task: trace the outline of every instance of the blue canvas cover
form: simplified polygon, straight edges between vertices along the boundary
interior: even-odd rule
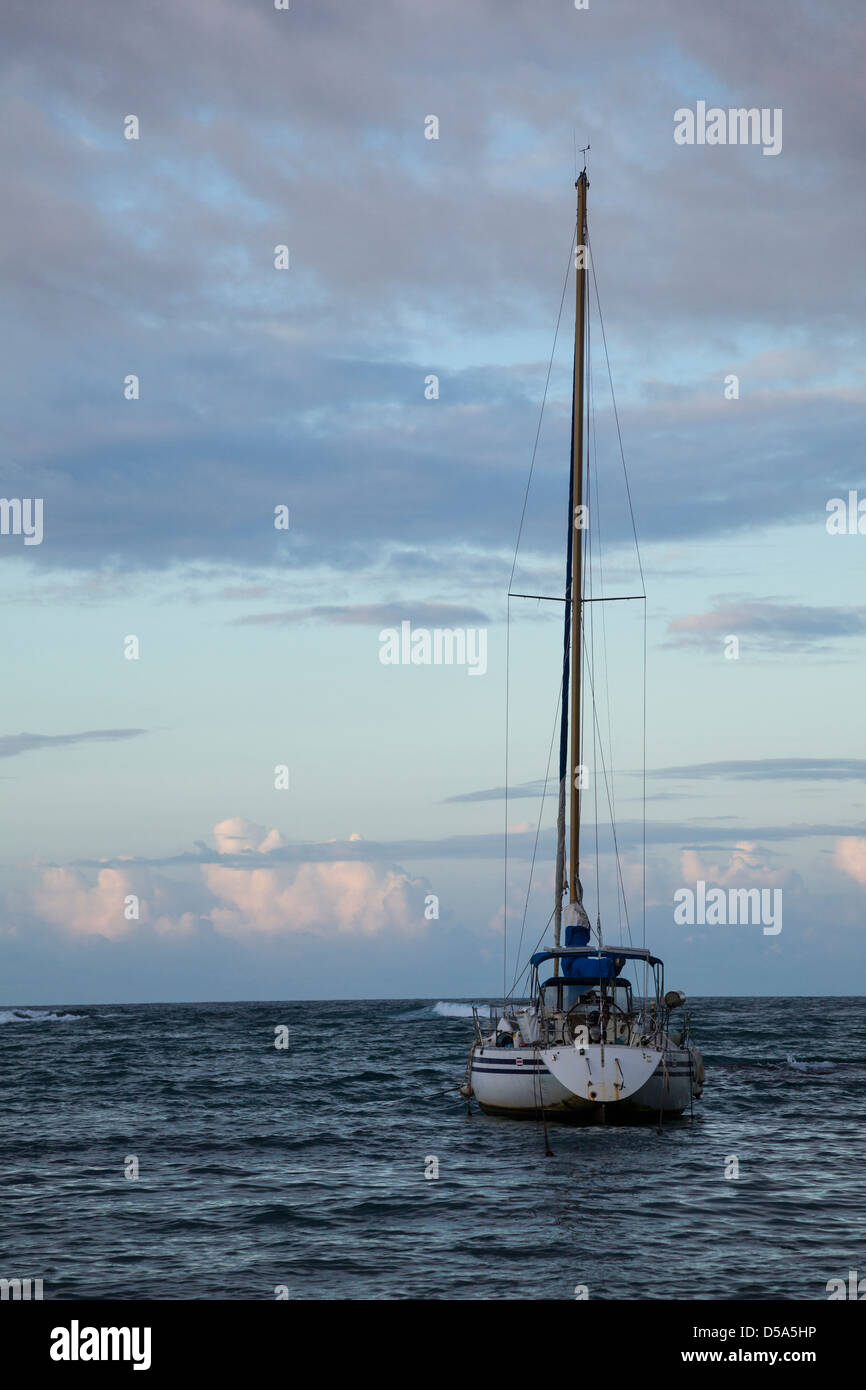
[[[604,956],[600,958],[584,957],[572,958],[562,957],[562,973],[564,978],[575,981],[593,983],[615,979],[623,969],[624,961],[610,956]],[[590,944],[590,928],[579,925],[570,925],[565,928],[565,947],[582,947]]]

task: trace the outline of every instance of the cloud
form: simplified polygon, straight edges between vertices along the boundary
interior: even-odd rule
[[[403,621],[409,620],[416,626],[431,626],[489,621],[487,615],[475,607],[440,602],[403,600],[399,602],[358,605],[324,605],[272,613],[243,616],[233,620],[234,624],[287,625],[311,620],[339,625],[382,626],[398,626]]]
[[[180,891],[170,880],[157,878],[146,869],[137,866],[127,869],[105,867],[98,872],[95,884],[91,883],[80,870],[70,867],[55,867],[45,870],[40,883],[30,894],[30,904],[39,918],[73,937],[105,937],[114,940],[130,936],[144,924],[162,934],[185,935],[198,925],[198,914],[179,909]],[[137,899],[137,917],[129,916],[131,895]]]
[[[239,816],[222,821],[213,828],[216,850],[209,862],[181,861],[188,873],[180,879],[153,873],[150,866],[137,861],[99,867],[94,881],[77,866],[56,866],[43,870],[39,882],[26,899],[35,916],[74,937],[126,938],[147,927],[167,936],[186,935],[207,920],[218,934],[246,941],[256,937],[288,937],[304,934],[330,939],[337,937],[401,937],[422,935],[430,927],[423,913],[428,884],[397,866],[336,858],[312,862],[272,863],[284,845],[282,835]],[[136,896],[138,917],[128,917],[129,896]],[[349,843],[354,847],[362,843],[356,834]]]
[[[126,740],[144,735],[147,729],[122,729],[92,730],[74,734],[52,735],[43,735],[24,732],[0,737],[0,758],[14,757],[26,752],[35,750],[62,747],[84,742],[95,742],[99,743]]]
[[[278,847],[271,837],[276,836],[280,839],[278,831],[267,833],[263,827],[242,817],[235,817],[220,822],[214,827],[213,834],[218,855],[260,852],[265,852],[265,845],[268,849]]]
[[[836,843],[833,860],[835,867],[861,885],[866,886],[866,837],[847,836],[839,839]]]
[[[256,825],[240,852],[231,852],[227,838],[222,854],[198,841],[195,849],[164,857],[76,861],[76,868],[98,869],[106,865],[123,867],[128,861],[137,865],[175,869],[210,864],[244,869],[250,867],[250,856],[260,850],[268,865],[318,863],[366,863],[386,865],[399,860],[430,861],[444,859],[467,861],[503,858],[503,831],[477,834],[453,835],[441,838],[389,840],[383,841],[357,839],[291,843],[280,836],[280,844],[254,845],[255,837],[265,831]],[[712,823],[647,821],[645,829],[647,845],[712,849],[720,845],[727,848],[743,840],[787,842],[811,838],[837,838],[865,828],[833,822],[803,822],[784,825],[743,825],[730,816]],[[535,832],[517,830],[509,833],[508,858],[528,860],[535,852]],[[641,846],[644,827],[641,820],[617,821],[617,841],[621,851]],[[555,836],[552,828],[543,829],[536,848],[539,861],[555,858]],[[602,853],[613,849],[610,827],[599,824],[599,840]],[[724,825],[723,820],[734,820],[734,825]]]
[[[349,934],[365,936],[393,933],[404,935],[420,932],[425,927],[424,908],[425,884],[399,869],[364,862],[335,860],[264,867],[230,867],[214,864],[201,865],[202,878],[212,900],[208,915],[215,929],[223,935],[243,938],[304,932],[326,937]],[[238,853],[267,859],[286,847],[281,832],[264,828],[239,816],[219,823],[213,833],[219,856],[232,856],[236,865]],[[356,846],[363,842],[358,834],[351,835],[349,843]]]
[[[228,586],[222,589],[220,597],[226,600],[246,600],[265,597],[270,593],[270,586],[266,584],[249,584]]]
[[[789,651],[805,647],[819,648],[834,639],[862,635],[866,630],[866,608],[785,604],[773,600],[757,601],[716,597],[710,610],[673,619],[667,627],[672,640],[667,645],[696,646],[717,650],[729,634],[759,649]]]
[[[772,759],[730,760],[658,768],[651,771],[650,776],[689,780],[704,780],[717,777],[739,780],[795,780],[799,781],[838,780],[866,780],[866,759],[849,758],[776,758]]]
[[[445,798],[443,804],[470,803],[506,799],[510,800],[540,797],[545,792],[545,783],[541,778],[507,788],[497,787],[464,793]],[[555,795],[558,790],[555,778],[547,784],[548,794],[552,788]]]
[[[732,851],[727,864],[710,863],[703,860],[698,852],[692,849],[683,850],[680,856],[680,870],[685,883],[701,881],[724,886],[777,887],[796,888],[802,886],[802,880],[796,871],[772,868],[755,842],[739,841]]]
[[[860,67],[853,6],[813,7],[790,25],[785,0],[685,8],[679,0],[623,0],[583,25],[581,79],[573,66],[578,17],[569,6],[443,0],[432,10],[384,0],[374,6],[294,6],[290,17],[253,3],[182,6],[159,0],[117,22],[113,0],[83,0],[58,38],[54,5],[14,5],[4,27],[3,186],[6,287],[17,336],[4,352],[16,463],[46,499],[47,543],[30,565],[159,570],[210,556],[298,570],[314,560],[344,573],[399,543],[405,550],[390,583],[422,552],[435,572],[454,546],[492,556],[511,541],[548,353],[537,331],[552,322],[573,222],[572,122],[592,141],[594,242],[615,359],[623,436],[642,443],[633,489],[642,537],[706,535],[808,514],[840,460],[858,460],[863,399],[832,397],[846,363],[861,359],[864,289],[855,248],[866,196],[859,172]],[[673,111],[693,97],[696,79],[707,96],[784,105],[786,153],[770,161],[753,149],[678,149],[672,141]],[[559,484],[569,423],[554,381],[536,469],[542,500]],[[107,406],[124,345],[134,340],[143,401]],[[47,396],[38,389],[45,340],[68,365]],[[825,196],[802,203],[802,167],[820,154]],[[734,217],[740,238],[736,256],[714,255],[718,227]],[[293,533],[275,540],[272,506],[290,499]],[[121,116],[137,102],[143,138],[124,142]],[[441,105],[441,140],[422,138],[428,103]],[[741,373],[742,399],[726,403],[720,385],[730,369]],[[273,245],[288,238],[292,271],[273,271]],[[815,274],[803,279],[800,269],[817,243],[825,250]],[[440,399],[423,399],[427,371],[440,375]],[[89,353],[75,354],[86,318]]]
[[[207,865],[202,867],[203,879],[214,901],[209,912],[210,920],[220,934],[241,938],[306,932],[331,938],[346,934],[366,936],[420,934],[425,928],[423,883],[399,869],[383,869],[370,863],[339,862],[304,864],[294,867],[238,869]]]

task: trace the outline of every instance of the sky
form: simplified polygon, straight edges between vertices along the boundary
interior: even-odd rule
[[[852,994],[866,991],[866,747],[863,736],[866,533],[827,532],[831,499],[866,499],[862,135],[863,14],[855,0],[591,2],[494,0],[290,0],[154,0],[146,6],[9,2],[3,11],[1,497],[42,500],[41,544],[7,524],[0,535],[0,618],[6,677],[0,692],[0,1002],[8,1005],[263,998],[488,997],[513,979],[552,913],[556,762],[542,798],[560,690],[561,605],[507,598],[530,465],[534,461],[512,590],[561,595],[567,522],[572,281],[557,325],[574,232],[576,151],[588,144],[593,428],[591,531],[598,594],[646,593],[646,891],[644,908],[643,603],[596,606],[598,748],[586,749],[583,874],[588,909],[609,940],[645,941],[666,960],[668,983],[693,995]],[[781,890],[782,926],[675,922],[675,893],[697,886]],[[781,145],[677,143],[677,112],[700,104],[774,112]],[[381,632],[405,624],[484,637],[483,663],[383,664]],[[609,357],[642,569],[635,552],[604,346]]]

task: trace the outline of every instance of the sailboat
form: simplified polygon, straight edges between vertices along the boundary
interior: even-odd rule
[[[475,1032],[461,1095],[474,1099],[485,1113],[517,1117],[606,1120],[680,1116],[702,1093],[705,1076],[702,1056],[692,1041],[683,992],[665,989],[663,961],[645,947],[604,942],[600,914],[593,934],[580,877],[582,676],[584,668],[583,614],[586,596],[584,554],[586,535],[584,493],[587,284],[587,168],[577,178],[575,322],[571,453],[565,605],[560,732],[559,786],[553,944],[530,954],[528,1004],[506,997],[484,1024],[478,1009],[473,1009]],[[638,993],[624,972],[633,967],[638,978]],[[569,793],[568,838],[566,834],[566,789]]]

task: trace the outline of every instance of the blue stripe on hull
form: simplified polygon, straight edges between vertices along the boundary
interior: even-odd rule
[[[549,1069],[540,1067],[526,1067],[518,1071],[504,1067],[486,1066],[479,1066],[473,1065],[472,1072],[479,1074],[489,1074],[493,1073],[506,1074],[511,1076],[530,1075],[537,1076],[546,1075],[550,1075]]]

